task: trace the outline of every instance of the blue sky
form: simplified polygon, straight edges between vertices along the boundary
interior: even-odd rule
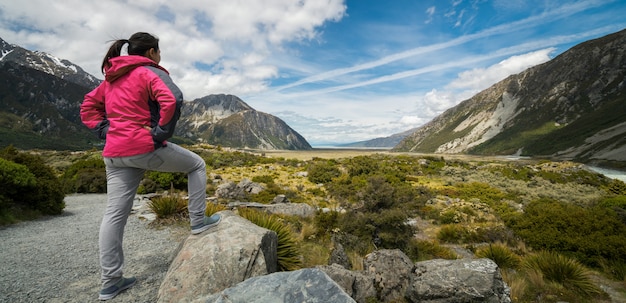
[[[70,0],[61,1],[29,0],[0,3],[0,37],[10,43],[49,53],[76,63],[95,76],[102,78],[99,66],[111,39],[126,38],[136,31],[150,31],[161,38],[162,62],[189,100],[212,94],[234,94],[258,110],[276,115],[305,137],[314,146],[353,142],[391,135],[423,125],[442,112],[508,76],[549,60],[578,43],[626,29],[626,1],[479,0],[427,1],[392,0],[237,0],[228,1],[102,0],[98,1]]]

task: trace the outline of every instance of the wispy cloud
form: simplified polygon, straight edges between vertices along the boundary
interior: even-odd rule
[[[593,36],[599,33],[605,32],[618,26],[611,26],[573,35],[557,36],[516,45],[500,49],[485,55],[469,56],[439,64],[430,65],[422,68],[413,69],[374,78],[356,83],[329,87],[326,88],[285,94],[285,97],[292,98],[331,93],[339,91],[392,81],[438,71],[454,68],[471,66],[479,62],[495,59],[536,50],[557,45],[563,44]]]
[[[434,44],[427,46],[414,48],[410,50],[398,53],[365,63],[344,68],[340,68],[324,72],[304,78],[289,84],[273,88],[272,91],[277,92],[305,84],[332,79],[347,74],[374,68],[408,58],[457,46],[479,39],[497,35],[505,34],[525,28],[537,26],[537,25],[568,17],[579,12],[584,11],[597,6],[605,5],[608,1],[601,1],[594,0],[590,1],[583,1],[572,4],[567,4],[545,12],[539,15],[529,17],[522,20],[504,24],[483,30],[476,33],[463,36],[441,43]],[[432,70],[430,67],[417,70],[409,71],[382,77],[364,82],[362,84],[348,85],[329,89],[330,92],[340,89],[346,89],[354,87],[363,86],[363,84],[373,84],[415,75]],[[485,59],[471,59],[467,62],[473,62]]]

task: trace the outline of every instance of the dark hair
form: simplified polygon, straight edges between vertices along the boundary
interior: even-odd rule
[[[109,59],[120,56],[121,52],[123,46],[128,43],[128,55],[139,55],[143,56],[146,52],[152,48],[156,50],[159,49],[158,45],[159,39],[151,34],[143,32],[137,32],[128,39],[121,39],[115,40],[109,49],[103,60],[101,69],[104,74],[105,69],[111,66]]]

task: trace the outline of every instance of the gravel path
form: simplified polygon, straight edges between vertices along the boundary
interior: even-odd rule
[[[0,302],[99,302],[97,298],[100,286],[98,251],[98,235],[99,227],[106,204],[106,194],[92,194],[88,195],[73,195],[65,197],[66,207],[63,215],[51,217],[29,222],[24,222],[0,229]],[[169,228],[159,230],[148,225],[146,221],[131,215],[126,226],[124,244],[126,262],[125,276],[137,276],[138,284],[108,302],[155,302],[160,284],[181,241],[181,231],[173,231]]]

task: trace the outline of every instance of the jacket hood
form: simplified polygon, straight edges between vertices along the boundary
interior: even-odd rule
[[[112,82],[131,71],[132,70],[137,67],[144,66],[153,66],[158,68],[164,71],[169,74],[167,70],[159,65],[155,62],[148,58],[143,56],[133,55],[129,55],[125,56],[120,56],[109,59],[111,66],[105,70],[105,80],[108,82]]]

